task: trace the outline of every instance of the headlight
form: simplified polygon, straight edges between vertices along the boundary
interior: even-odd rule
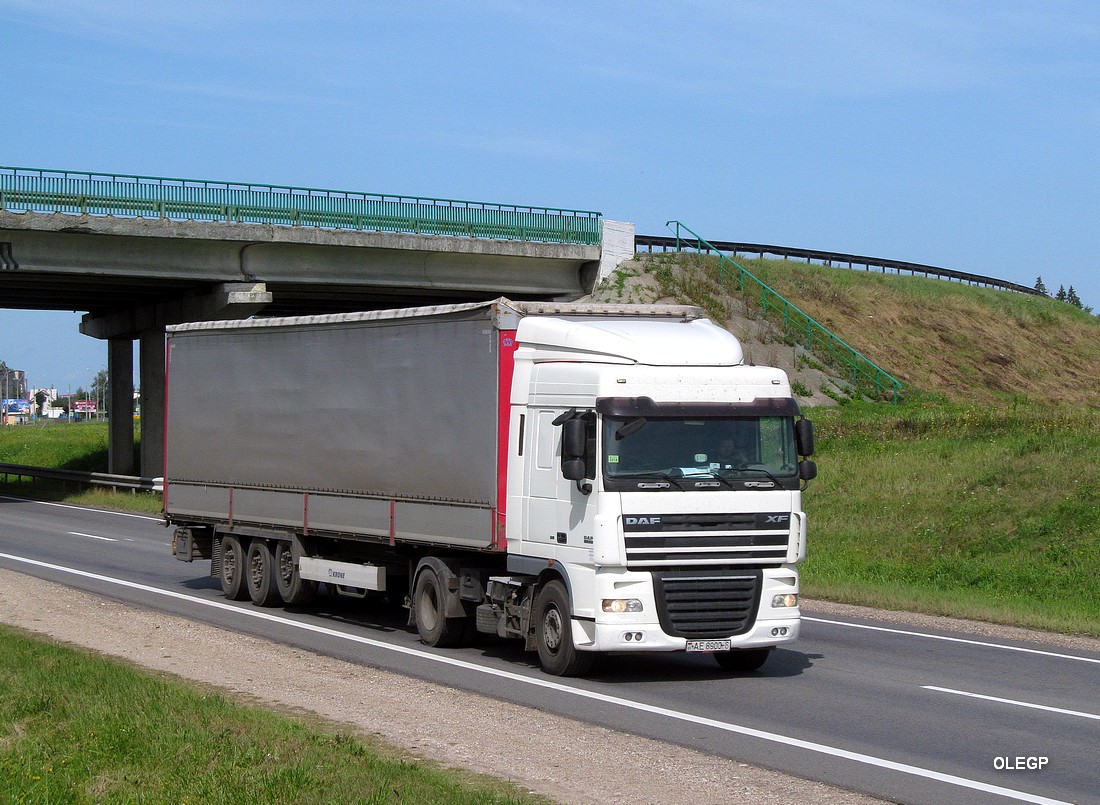
[[[602,599],[602,611],[610,613],[616,613],[639,612],[643,611],[643,606],[641,601],[637,599]]]
[[[779,595],[775,595],[772,600],[772,608],[781,608],[798,607],[798,594],[781,594]]]

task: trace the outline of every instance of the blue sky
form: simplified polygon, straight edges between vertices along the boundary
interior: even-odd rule
[[[665,221],[679,219],[706,237],[851,252],[943,266],[1032,285],[1039,274],[1051,289],[1073,285],[1085,304],[1100,310],[1100,29],[1100,4],[1083,0],[952,2],[894,0],[618,2],[223,2],[156,3],[115,0],[0,0],[0,45],[6,66],[0,79],[0,161],[2,165],[279,184],[599,210],[609,219],[635,222],[640,234],[666,234]],[[28,372],[32,385],[85,386],[106,362],[105,344],[77,334],[78,314],[0,311],[0,358]]]

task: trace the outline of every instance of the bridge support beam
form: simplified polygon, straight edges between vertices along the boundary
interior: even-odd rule
[[[139,306],[102,315],[87,314],[82,318],[80,330],[83,334],[102,339],[127,337],[134,340],[152,329],[159,329],[162,333],[167,325],[187,322],[247,318],[262,309],[273,300],[264,282],[245,282],[241,283],[219,283],[209,293]]]

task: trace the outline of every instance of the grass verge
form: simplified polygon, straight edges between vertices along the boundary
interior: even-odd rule
[[[125,665],[0,626],[0,799],[9,802],[49,802],[308,803],[331,802],[396,803],[547,803],[505,782],[452,770],[442,770],[374,742],[258,708],[240,706],[223,696],[170,679],[139,672]]]
[[[1002,409],[914,401],[897,408],[858,404],[814,411],[820,473],[803,499],[812,526],[809,556],[803,567],[803,592],[809,596],[879,607],[958,616],[1069,633],[1100,635],[1100,588],[1091,581],[1100,576],[1100,466],[1095,462],[1100,436],[1090,411],[1023,405]]]
[[[106,421],[69,423],[40,421],[35,424],[0,428],[0,463],[91,472],[106,472],[108,464],[108,426]],[[99,508],[140,512],[155,515],[161,513],[162,503],[160,494],[141,492],[117,491],[104,487],[84,487],[74,483],[42,479],[6,477],[0,476],[0,492],[42,500],[59,501]],[[140,427],[135,431],[135,455],[140,441]]]

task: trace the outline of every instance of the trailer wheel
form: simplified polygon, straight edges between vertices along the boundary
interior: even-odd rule
[[[246,576],[248,594],[254,604],[263,607],[273,606],[279,603],[280,599],[276,585],[274,557],[267,541],[262,539],[252,539],[247,552]]]
[[[540,664],[545,672],[559,676],[581,676],[591,668],[594,658],[592,653],[578,652],[573,643],[571,621],[571,607],[567,590],[561,581],[553,580],[542,587],[536,600],[533,620]]]
[[[717,652],[713,655],[718,664],[725,670],[733,672],[750,672],[758,670],[770,656],[772,649],[768,648],[736,650],[725,652]]]
[[[234,535],[225,535],[221,540],[222,549],[220,583],[224,595],[231,600],[242,600],[248,596],[248,590],[244,583],[245,569],[245,555],[239,538]]]
[[[306,603],[314,598],[317,588],[317,582],[301,578],[298,567],[298,557],[291,542],[278,541],[274,552],[275,576],[278,593],[284,602],[289,605],[297,605]]]
[[[449,618],[445,615],[445,598],[446,594],[438,575],[432,567],[424,567],[417,577],[413,597],[413,603],[419,637],[425,644],[435,647],[455,647],[461,644],[465,637],[468,618],[457,617]]]

